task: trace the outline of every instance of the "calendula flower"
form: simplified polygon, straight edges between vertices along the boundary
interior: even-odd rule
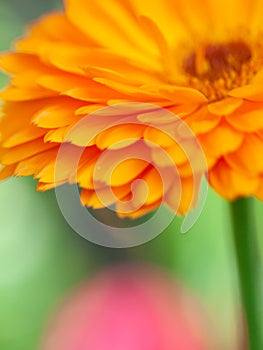
[[[38,190],[46,190],[63,183],[76,181],[82,189],[81,197],[83,204],[97,208],[112,204],[113,200],[105,195],[102,201],[100,196],[111,187],[117,199],[117,210],[120,215],[135,217],[153,210],[163,201],[179,213],[185,213],[195,204],[193,166],[198,179],[205,170],[204,162],[198,162],[200,157],[196,157],[196,143],[191,140],[191,147],[185,146],[184,131],[177,118],[168,118],[160,113],[135,113],[128,123],[122,124],[123,115],[119,115],[117,124],[96,134],[89,142],[83,136],[90,128],[87,122],[83,131],[70,133],[83,117],[106,106],[132,102],[152,104],[166,109],[176,115],[191,128],[204,149],[209,170],[209,180],[214,189],[229,200],[241,196],[257,195],[263,199],[263,163],[261,155],[263,132],[263,119],[261,115],[263,98],[261,83],[262,75],[261,15],[263,6],[260,1],[235,0],[230,3],[225,1],[185,1],[157,0],[153,2],[134,0],[110,0],[106,3],[96,0],[64,0],[65,10],[45,17],[31,27],[27,36],[16,43],[15,51],[1,57],[1,66],[12,75],[11,85],[0,94],[4,101],[3,116],[0,127],[2,135],[0,153],[2,167],[0,177],[33,175],[39,179]],[[112,159],[132,153],[134,147],[145,147],[145,152],[151,154],[147,160],[130,158],[117,165],[110,179],[93,178],[93,169],[104,150],[111,152]],[[70,167],[62,166],[54,179],[57,153],[62,142],[67,142],[69,158],[82,146],[83,150],[74,181]],[[135,179],[142,179],[149,185],[143,201],[132,195],[131,184]],[[176,167],[180,182],[174,180],[172,163],[165,160],[156,144],[166,151]],[[165,169],[165,182],[155,167]],[[183,141],[183,147],[173,136],[175,131]],[[119,141],[118,148],[111,147]]]
[[[59,349],[68,350],[76,349],[81,350],[88,349],[99,350],[103,349],[114,350],[146,350],[150,349],[161,350],[204,350],[220,348],[218,337],[214,336],[214,331],[203,307],[197,299],[182,286],[174,281],[167,275],[155,269],[141,265],[135,266],[130,265],[108,269],[87,281],[73,292],[63,303],[57,313],[53,316],[48,329],[43,338],[41,349],[46,350],[55,350]]]

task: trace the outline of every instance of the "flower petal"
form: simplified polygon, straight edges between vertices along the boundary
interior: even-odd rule
[[[64,13],[57,12],[53,12],[53,13],[43,16],[41,20],[37,22],[30,26],[30,31],[28,35],[24,38],[19,40],[16,44],[16,48],[24,52],[37,54],[45,56],[49,52],[51,47],[58,44],[60,45],[65,42],[70,42],[78,46],[90,46],[94,45],[90,39],[75,26],[69,20]]]
[[[15,167],[16,169],[16,164],[12,164],[12,165],[1,167],[0,168],[0,181],[4,180],[14,175]]]
[[[227,155],[225,158],[226,162],[234,169],[239,172],[244,172],[251,175],[254,174],[263,173],[263,138],[256,134],[247,134],[244,139],[243,144],[239,147],[238,151]]]
[[[201,178],[197,177],[197,173],[195,176],[195,183],[193,177],[194,176],[190,176],[185,178],[181,178],[180,181],[175,181],[170,189],[166,195],[166,201],[168,206],[174,211],[180,215],[181,214],[188,212],[191,208],[195,206],[198,199],[197,190],[199,186]]]
[[[6,165],[10,165],[18,162],[22,160],[33,156],[41,152],[46,151],[52,148],[54,148],[54,145],[50,143],[44,143],[42,139],[40,138],[41,139],[34,140],[18,146],[13,147],[7,150],[7,151],[2,157],[2,163]]]
[[[198,109],[192,113],[184,117],[184,120],[194,133],[199,134],[204,134],[211,131],[212,130],[220,123],[221,119],[221,115],[217,115],[210,113],[207,107],[208,106],[205,106]]]
[[[203,149],[206,155],[216,158],[218,158],[233,151],[237,150],[240,146],[243,140],[243,134],[235,130],[225,123],[221,122],[216,128],[205,134],[198,135],[198,138]]]
[[[22,101],[27,101],[41,99],[56,96],[59,94],[57,93],[40,87],[37,89],[35,88],[31,90],[29,89],[23,89],[13,86],[11,86],[0,92],[0,98],[1,98],[7,101],[13,101],[17,102]]]
[[[96,208],[94,209],[104,208],[113,204],[118,200],[123,200],[130,192],[130,185],[123,185],[125,186],[115,187],[111,187],[111,189],[107,188],[109,187],[104,188],[96,189],[96,191],[92,190],[84,189],[81,192],[80,199],[82,204],[89,207]]]
[[[148,85],[144,86],[150,91],[154,91],[158,92],[164,97],[174,102],[174,104],[189,104],[187,103],[194,104],[192,103],[201,104],[207,102],[207,100],[205,96],[199,91],[195,89],[188,87],[183,87],[170,85],[146,86]]]
[[[39,178],[39,174],[48,166],[52,163],[53,165],[55,161],[57,153],[57,148],[53,148],[53,149],[47,151],[36,155],[32,157],[30,157],[30,159],[23,160],[18,163],[14,172],[15,176],[27,176],[34,175],[35,178]],[[52,176],[52,180],[53,178],[55,176]]]
[[[42,128],[39,128],[35,126],[32,125],[19,131],[15,133],[4,141],[3,143],[3,147],[7,148],[11,148],[34,140],[39,138],[42,136],[44,136],[47,130]]]
[[[208,106],[208,111],[211,113],[219,116],[228,115],[232,113],[238,108],[242,105],[243,101],[242,99],[234,98],[230,98],[232,97],[228,98],[224,98],[223,100],[217,102],[209,103]]]
[[[124,53],[130,57],[135,57],[139,55],[139,49],[143,50],[144,53],[148,51],[156,53],[153,46],[139,26],[135,16],[132,15],[128,2],[121,2],[114,0],[108,0],[107,6],[103,5],[99,0],[91,0],[88,2],[84,0],[80,0],[77,2],[73,0],[65,0],[66,9],[66,13],[69,19],[82,31],[90,38],[97,42],[99,46],[110,47],[113,52]],[[140,41],[136,39],[140,37]]]
[[[253,195],[258,187],[259,183],[259,177],[239,172],[233,169],[227,164],[225,160],[221,159],[216,165],[216,166],[209,171],[209,181],[212,187],[222,196],[227,199],[232,200],[241,197],[245,196],[245,197]]]
[[[124,124],[122,125],[117,125],[106,130],[100,133],[96,138],[96,143],[97,147],[103,150],[108,148],[113,149],[123,148],[127,146],[127,142],[131,144],[136,142],[143,137],[144,133],[145,126],[137,124]],[[124,143],[120,141],[126,141]]]
[[[234,127],[234,128],[243,132],[255,132],[261,129],[263,129],[263,120],[262,116],[263,108],[263,102],[253,102],[245,101],[241,108],[238,109],[234,112],[226,117],[227,122]]]
[[[2,112],[3,116],[0,121],[1,133],[1,142],[5,142],[9,138],[21,130],[26,129],[30,126],[33,116],[41,109],[47,104],[54,103],[54,100],[50,99],[44,99],[42,100],[38,100],[22,102],[6,102],[2,107]]]
[[[249,84],[244,86],[236,88],[230,91],[228,94],[233,97],[245,99],[250,101],[261,102],[263,101],[263,91],[262,84]]]
[[[119,217],[122,218],[126,218],[128,217],[132,219],[136,219],[150,213],[161,205],[161,201],[160,200],[152,204],[148,205],[140,206],[142,207],[134,211],[134,208],[131,203],[129,207],[127,206],[129,205],[125,205],[125,208],[123,208],[123,204],[121,202],[117,202],[116,205],[116,211]]]
[[[39,70],[43,69],[44,66],[37,56],[30,54],[23,53],[19,52],[14,52],[16,53],[10,53],[4,54],[0,56],[0,66],[7,71],[12,74],[19,74],[22,72],[20,71],[29,70]]]
[[[61,98],[56,101],[57,103],[54,102],[49,104],[47,103],[45,107],[41,109],[36,113],[32,119],[32,122],[39,127],[48,129],[66,126],[73,123],[79,121],[80,117],[75,116],[75,110],[79,108],[83,103],[74,100]]]

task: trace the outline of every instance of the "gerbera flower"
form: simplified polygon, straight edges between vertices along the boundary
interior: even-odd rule
[[[70,294],[62,304],[57,313],[53,316],[43,340],[40,349],[45,350],[55,350],[59,349],[68,350],[76,349],[80,350],[89,349],[98,350],[102,349],[117,350],[144,350],[148,349],[165,350],[177,349],[184,350],[198,350],[219,349],[222,342],[216,333],[203,306],[195,296],[163,272],[146,265],[121,265],[107,270],[88,280]]]
[[[2,92],[4,116],[0,125],[2,136],[0,157],[3,167],[0,177],[33,175],[39,179],[38,190],[45,190],[72,180],[71,170],[64,166],[54,180],[56,157],[61,143],[68,142],[69,152],[72,157],[79,146],[83,148],[76,180],[83,189],[81,199],[84,204],[96,208],[104,206],[98,195],[98,185],[101,192],[110,185],[117,198],[129,202],[128,212],[117,205],[117,211],[121,214],[136,217],[156,208],[163,199],[172,208],[182,213],[188,211],[193,204],[194,179],[191,167],[195,157],[187,155],[173,138],[162,129],[178,130],[178,119],[163,118],[156,113],[143,113],[143,121],[149,125],[118,124],[95,136],[89,143],[76,132],[68,139],[69,132],[84,116],[109,105],[131,102],[148,103],[165,108],[180,117],[193,131],[203,147],[210,171],[209,180],[214,189],[229,200],[241,196],[257,195],[263,199],[263,162],[260,152],[263,146],[263,119],[261,115],[263,96],[261,84],[263,48],[261,44],[261,16],[263,4],[259,1],[185,1],[157,0],[153,2],[134,0],[110,0],[106,3],[96,0],[65,0],[65,11],[46,16],[31,27],[28,35],[17,43],[15,51],[2,57],[1,66],[13,76],[10,87]],[[117,149],[111,149],[112,144],[134,138],[150,152],[151,162],[140,159],[128,159],[117,166],[109,183],[99,178],[95,187],[93,171],[97,160],[105,149],[110,150],[114,160],[117,153],[128,154],[137,143],[124,143]],[[171,177],[164,190],[161,177],[154,166],[171,169],[171,163],[166,163],[151,142],[163,148],[173,161],[179,173],[182,196],[178,202],[178,182]],[[142,179],[148,183],[148,191],[143,205],[134,204],[130,184],[136,179]],[[195,173],[202,174],[205,170],[204,161],[198,166],[194,165]],[[134,118],[140,120],[141,113],[137,113]]]

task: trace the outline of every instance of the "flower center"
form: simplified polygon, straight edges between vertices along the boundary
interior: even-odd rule
[[[187,84],[201,91],[210,101],[219,100],[226,96],[231,89],[247,84],[256,72],[257,70],[253,61],[251,48],[244,42],[242,41],[235,41],[224,44],[220,44],[200,45],[198,49],[186,57],[183,63],[183,69],[187,76],[188,80]]]

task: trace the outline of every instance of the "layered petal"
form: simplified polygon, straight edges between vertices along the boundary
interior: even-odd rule
[[[29,27],[26,36],[17,42],[14,50],[1,56],[0,65],[10,76],[10,85],[1,92],[3,116],[0,121],[0,178],[32,175],[39,180],[38,190],[47,190],[64,183],[76,183],[82,188],[81,199],[83,204],[97,208],[115,204],[119,215],[135,218],[157,208],[162,202],[182,215],[196,205],[195,187],[199,187],[201,176],[207,173],[211,186],[227,200],[250,195],[262,196],[263,165],[262,161],[263,141],[263,73],[263,51],[261,42],[262,22],[262,2],[258,0],[202,1],[157,0],[153,2],[134,0],[110,0],[105,4],[98,0],[64,0],[65,9],[43,17]],[[67,155],[64,165],[57,166],[57,156],[64,145]],[[115,196],[111,197],[110,187]]]

